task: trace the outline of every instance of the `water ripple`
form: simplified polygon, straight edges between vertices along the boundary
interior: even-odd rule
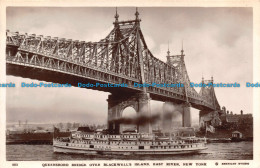
[[[117,156],[109,155],[93,155],[75,154],[71,154],[53,153],[52,145],[7,145],[7,149],[6,156],[8,161],[40,161],[63,160],[253,160],[253,142],[237,142],[235,143],[212,143],[208,144],[208,149],[196,154],[176,155],[166,155],[132,156],[127,156],[121,155]]]

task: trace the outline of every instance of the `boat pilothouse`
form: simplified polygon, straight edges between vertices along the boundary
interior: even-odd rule
[[[91,154],[95,153],[114,154],[178,154],[191,153],[198,152],[207,148],[206,146],[206,142],[204,138],[196,138],[195,136],[189,137],[182,137],[178,136],[172,133],[167,136],[162,136],[154,134],[143,133],[131,132],[119,134],[109,134],[105,132],[92,132],[76,131],[78,132],[73,132],[69,138],[55,138],[53,141],[54,152],[77,153]]]

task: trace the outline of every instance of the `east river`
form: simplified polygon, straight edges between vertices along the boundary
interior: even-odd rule
[[[70,154],[54,153],[53,150],[52,145],[6,145],[6,156],[8,161],[42,161],[65,160],[253,160],[253,142],[233,142],[231,143],[211,143],[207,144],[208,149],[196,154],[176,155],[156,155],[138,156],[140,155],[133,156],[115,155],[117,156],[111,155],[94,155],[74,154]]]

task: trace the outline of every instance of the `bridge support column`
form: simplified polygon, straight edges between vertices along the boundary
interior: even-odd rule
[[[208,113],[211,113],[207,111],[200,111],[199,114],[199,127],[201,128],[205,128],[206,124],[205,123],[205,117],[206,117]]]
[[[183,121],[182,123],[183,127],[191,127],[191,107],[190,103],[189,103],[185,102],[187,103],[182,104],[182,109],[183,109],[182,111],[183,115],[182,117]]]
[[[139,114],[137,115],[144,115],[148,117],[149,119],[151,116],[150,99],[150,95],[148,94],[143,93],[139,93],[138,95],[137,93],[138,101],[138,108]],[[152,129],[151,124],[149,121],[148,124],[145,124],[139,125],[139,130],[137,130],[141,133],[152,133]]]
[[[172,130],[172,125],[173,125],[172,121],[174,116],[176,117],[180,111],[181,115],[182,113],[182,126],[185,127],[191,127],[191,107],[190,103],[177,104],[172,102],[166,102],[163,104],[163,108],[162,125],[162,132],[166,133],[167,132],[171,132]]]
[[[119,118],[120,116],[120,110],[119,106],[120,102],[120,99],[113,95],[109,95],[107,100],[108,102],[108,129],[110,133],[119,133],[120,131],[120,124],[113,122],[112,123],[112,119]]]
[[[172,131],[172,119],[174,111],[175,108],[173,103],[171,102],[165,102],[163,105],[163,109],[162,124],[162,132],[164,133],[168,133]]]
[[[115,122],[114,120],[122,117],[122,113],[125,108],[128,107],[132,107],[136,110],[137,114],[138,115],[142,115],[149,116],[146,118],[149,118],[151,114],[150,107],[150,98],[149,94],[143,93],[136,93],[138,94],[126,95],[128,94],[124,94],[118,95],[120,94],[115,94],[109,95],[108,100],[107,98],[108,104],[108,128],[110,133],[118,134],[118,133],[122,132],[122,130],[120,126],[120,123]],[[139,132],[144,133],[151,133],[152,131],[151,125],[149,122],[145,121],[136,126],[139,128],[137,128]]]

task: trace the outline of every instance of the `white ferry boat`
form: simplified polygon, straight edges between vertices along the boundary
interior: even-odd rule
[[[204,138],[188,137],[179,137],[173,136],[167,137],[157,137],[153,134],[131,133],[117,135],[113,135],[98,133],[89,133],[89,134],[77,131],[77,133],[75,133],[71,136],[67,138],[55,138],[53,141],[53,148],[54,152],[69,153],[97,154],[125,154],[123,155],[136,154],[140,155],[149,154],[178,154],[195,153],[207,149],[206,145],[206,141]]]

